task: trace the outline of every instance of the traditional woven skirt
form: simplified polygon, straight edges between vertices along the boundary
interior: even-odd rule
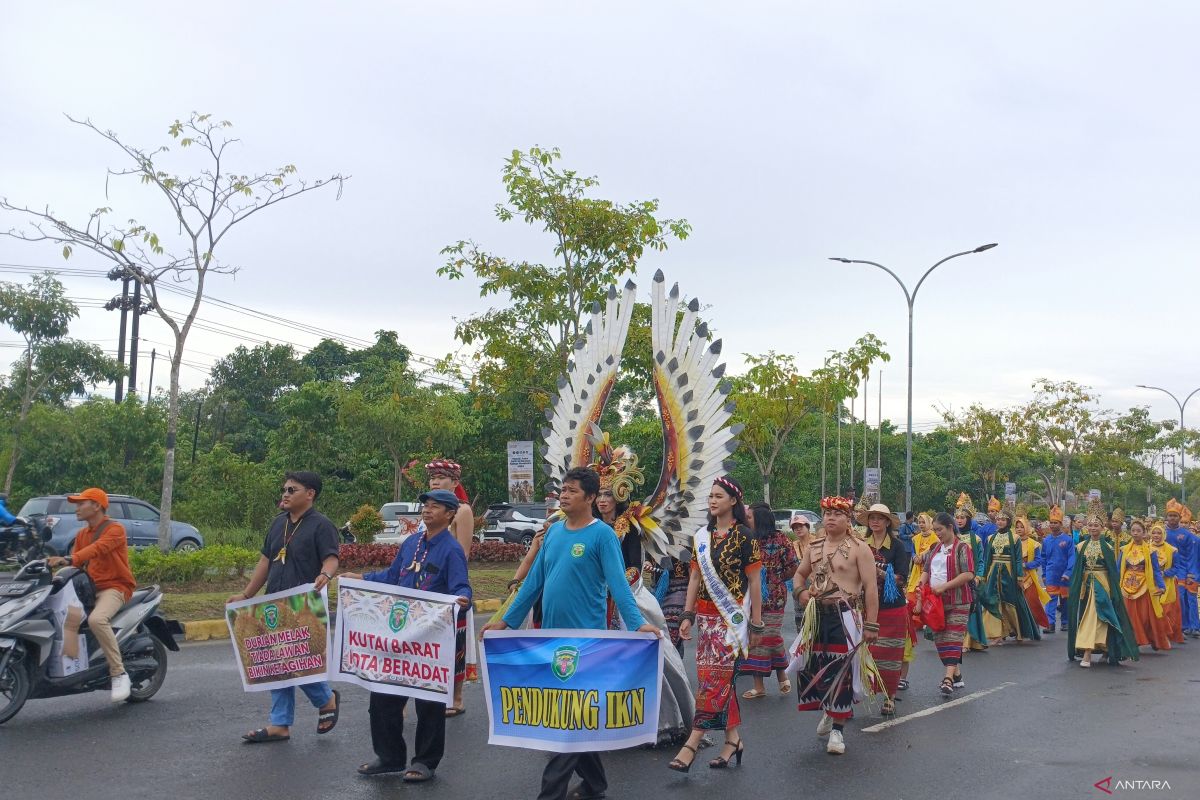
[[[1139,646],[1150,645],[1155,650],[1170,650],[1169,623],[1166,617],[1166,608],[1163,607],[1164,617],[1155,617],[1150,592],[1143,592],[1140,597],[1133,599],[1126,597],[1124,600],[1132,628]]]
[[[908,630],[908,613],[906,605],[898,608],[880,609],[878,615],[879,632],[878,638],[874,644],[869,645],[869,649],[882,678],[888,698],[895,698],[900,676]]]
[[[454,683],[459,684],[467,680],[474,681],[479,679],[476,673],[476,667],[472,664],[471,675],[467,675],[466,648],[467,626],[466,614],[468,609],[459,609],[456,619],[455,640]]]
[[[735,689],[734,680],[737,663],[733,649],[725,641],[726,625],[714,605],[701,601],[697,603],[696,622],[698,637],[696,656],[697,679],[696,709],[692,728],[703,730],[719,730],[740,725],[740,709]]]
[[[852,666],[848,661],[849,646],[838,608],[819,606],[815,641],[798,673],[798,711],[822,710],[833,719],[843,721],[852,718],[854,698],[853,673]]]
[[[941,631],[932,632],[933,641],[937,650],[939,658],[944,666],[951,666],[960,664],[962,660],[963,639],[966,631],[969,612],[969,604],[962,604],[952,605],[945,602],[944,609],[946,627]]]
[[[772,611],[762,610],[762,619],[766,630],[759,638],[759,642],[749,648],[748,658],[742,661],[739,667],[739,673],[766,676],[777,670],[784,670],[790,662],[781,633],[784,611]]]
[[[668,629],[672,644],[679,649],[682,641],[679,636],[679,627],[686,598],[686,583],[681,590],[671,591],[670,584],[666,594],[662,601],[661,606]]]

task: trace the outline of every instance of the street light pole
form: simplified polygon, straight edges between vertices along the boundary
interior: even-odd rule
[[[970,254],[980,253],[996,247],[998,243],[989,243],[970,250],[953,254],[938,261],[925,272],[911,292],[897,274],[886,266],[873,261],[831,257],[832,260],[848,264],[856,263],[870,265],[885,271],[896,281],[904,293],[908,309],[908,346],[907,391],[906,460],[905,483],[905,511],[912,510],[911,486],[912,482],[912,435],[913,383],[913,342],[914,308],[916,296],[924,282],[935,269],[944,263],[958,257]]]
[[[1180,432],[1182,433],[1184,429],[1184,413],[1187,404],[1193,396],[1200,392],[1200,388],[1193,390],[1181,403],[1177,397],[1172,392],[1160,387],[1144,385],[1138,384],[1137,388],[1160,391],[1171,397],[1176,403],[1179,409],[1180,417]],[[1185,446],[1181,440],[1180,449],[1180,464],[1181,502],[1186,503],[1185,454]]]

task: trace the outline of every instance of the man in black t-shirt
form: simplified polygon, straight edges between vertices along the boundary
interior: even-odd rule
[[[283,591],[311,582],[319,592],[337,572],[339,538],[337,530],[331,521],[312,507],[322,488],[321,478],[313,472],[287,472],[280,504],[282,511],[272,522],[254,572],[244,592],[229,598],[230,603],[254,597],[265,583],[268,594]],[[290,727],[294,721],[295,699],[294,687],[271,690],[272,706],[269,725],[242,736],[247,743],[284,741],[290,738]],[[319,711],[317,732],[322,735],[332,730],[338,719],[339,707],[338,692],[332,690],[328,682],[302,684],[300,688]]]

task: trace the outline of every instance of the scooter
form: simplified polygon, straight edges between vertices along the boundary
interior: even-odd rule
[[[31,560],[57,554],[56,550],[47,543],[52,538],[52,530],[45,520],[45,515],[35,514],[26,518],[18,517],[15,522],[8,525],[0,525],[0,565],[12,566],[24,564]]]
[[[14,717],[29,699],[54,697],[96,691],[108,691],[111,687],[106,660],[85,620],[80,629],[86,642],[87,662],[72,674],[53,675],[63,670],[51,669],[60,658],[64,635],[53,609],[49,607],[51,600],[71,582],[78,570],[69,566],[53,574],[43,559],[28,561],[11,580],[0,579],[0,725]],[[148,701],[163,684],[167,670],[167,650],[179,651],[175,636],[183,634],[179,622],[166,620],[158,610],[163,595],[157,585],[138,589],[111,621],[132,686],[128,703]]]

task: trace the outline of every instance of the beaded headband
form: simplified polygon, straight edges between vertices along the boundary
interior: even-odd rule
[[[742,499],[742,491],[730,479],[723,477],[719,477],[714,480],[714,485],[718,485],[724,489],[737,500],[740,502]]]
[[[826,510],[839,511],[848,514],[852,511],[853,505],[852,501],[848,498],[836,496],[832,496],[821,499],[820,504],[821,510]]]

